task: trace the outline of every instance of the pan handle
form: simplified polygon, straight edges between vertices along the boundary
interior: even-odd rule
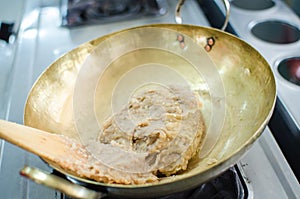
[[[227,26],[229,21],[230,11],[230,5],[229,0],[222,0],[223,3],[226,11],[226,14],[224,23],[221,29],[223,31],[225,30]],[[180,13],[181,9],[181,8],[183,5],[185,1],[186,0],[179,0],[176,7],[175,14],[175,20],[177,24],[182,24],[182,18]]]
[[[21,175],[30,179],[37,183],[57,190],[60,191],[73,198],[84,199],[97,199],[105,197],[106,194],[104,193],[97,192],[79,185],[75,184],[72,183],[64,179],[53,174],[48,173],[39,169],[33,167],[25,166],[20,172]]]

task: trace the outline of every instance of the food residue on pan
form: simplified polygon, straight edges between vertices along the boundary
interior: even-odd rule
[[[78,151],[78,156],[83,157],[76,162],[71,162],[66,158],[62,160],[58,160],[64,169],[74,172],[79,176],[101,182],[108,183],[133,184],[141,184],[158,181],[160,175],[169,176],[175,174],[179,171],[186,170],[190,159],[197,153],[202,140],[205,135],[205,127],[203,118],[201,113],[199,97],[188,87],[174,86],[167,87],[161,86],[156,86],[146,89],[142,89],[136,92],[130,99],[123,109],[108,118],[105,122],[97,140],[93,140],[85,146],[87,150]]]

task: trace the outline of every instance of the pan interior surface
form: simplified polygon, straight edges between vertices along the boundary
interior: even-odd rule
[[[202,111],[207,129],[206,137],[201,152],[201,156],[205,156],[213,147],[220,135],[225,116],[225,93],[222,81],[216,66],[211,59],[206,51],[191,38],[185,34],[162,28],[146,27],[148,28],[131,29],[112,36],[99,43],[83,64],[80,70],[76,81],[73,100],[74,118],[78,134],[83,144],[88,145],[90,139],[97,139],[101,126],[108,117],[120,111],[127,103],[133,94],[139,90],[150,88],[154,85],[167,88],[173,85],[179,85],[183,87],[189,88],[199,93],[199,99],[203,106]]]
[[[171,39],[167,36],[163,39],[153,39],[152,43],[161,47],[160,41],[170,41],[172,50],[166,50],[166,45],[161,49],[147,46],[139,49],[135,48],[125,53],[113,53],[116,57],[109,58],[102,69],[93,73],[95,77],[90,82],[92,86],[81,84],[81,88],[77,86],[78,78],[82,78],[82,82],[86,82],[86,78],[91,76],[80,76],[84,66],[92,66],[95,61],[91,55],[102,51],[99,46],[122,31],[90,41],[67,53],[48,67],[35,83],[28,97],[25,109],[24,123],[29,126],[59,134],[63,134],[80,141],[83,137],[78,133],[78,126],[87,128],[79,122],[98,124],[91,129],[96,130],[107,116],[120,109],[133,91],[146,83],[165,84],[173,81],[189,85],[192,89],[200,89],[202,93],[203,111],[206,123],[210,126],[220,126],[220,135],[214,141],[213,148],[206,154],[202,156],[198,154],[190,161],[188,170],[169,177],[162,178],[159,182],[154,184],[134,185],[107,184],[78,177],[74,174],[64,171],[54,164],[48,161],[51,166],[79,181],[89,184],[109,187],[118,194],[130,196],[137,194],[142,196],[150,187],[153,191],[153,195],[168,193],[173,189],[180,191],[197,185],[219,174],[234,164],[249,148],[256,139],[260,136],[270,117],[275,104],[276,90],[274,76],[269,66],[263,57],[253,48],[246,43],[231,35],[214,29],[187,25],[181,25],[159,24],[134,28],[129,30],[141,30],[145,28],[158,28],[167,34],[170,32],[176,35]],[[184,49],[188,52],[195,49],[204,48],[208,38],[215,38],[215,44],[207,55],[215,67],[217,73],[207,77],[208,72],[199,70],[198,56],[192,61],[181,54]],[[74,98],[86,85],[94,89],[85,95],[88,109],[83,105],[84,110],[89,110],[93,118],[85,117],[76,117],[72,105],[81,102]],[[181,42],[177,40],[178,32],[185,37],[186,46],[182,48]],[[158,73],[164,74],[168,73],[168,79]],[[149,76],[154,76],[158,79],[149,79]],[[222,109],[222,103],[224,103],[224,113]],[[97,136],[98,131],[91,137]],[[178,51],[174,51],[174,45]],[[133,81],[133,77],[139,77]],[[190,45],[189,39],[193,40]]]

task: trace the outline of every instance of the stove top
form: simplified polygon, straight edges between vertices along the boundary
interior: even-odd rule
[[[106,18],[119,12],[127,16],[123,11],[139,12],[147,9],[137,5],[125,8],[122,4],[115,10],[111,10],[111,2],[105,6],[106,11],[98,4],[93,8],[88,2],[98,3],[102,1],[63,1],[58,0],[44,1],[35,1],[25,0],[22,12],[24,13],[16,43],[18,44],[14,54],[14,60],[10,65],[10,87],[7,106],[1,114],[4,119],[21,123],[23,119],[23,109],[27,95],[33,83],[45,69],[49,65],[62,54],[87,41],[118,30],[151,23],[174,23],[174,12],[177,1],[172,0],[158,1],[150,1],[156,3],[154,7],[157,14],[149,15],[152,5],[148,6],[148,13],[135,17],[130,16],[128,19],[119,21],[105,21],[97,20],[99,16]],[[261,137],[244,157],[233,167],[217,178],[193,190],[175,195],[184,198],[196,198],[204,196],[220,198],[253,198],[253,194],[257,198],[272,198],[276,199],[300,197],[298,186],[291,171],[268,128],[267,128]],[[37,157],[0,140],[0,179],[7,179],[0,181],[0,190],[2,198],[67,198],[62,193],[31,182],[19,176],[19,170],[25,165],[31,165],[45,170],[52,171],[47,165]],[[186,1],[182,11],[183,23],[205,26],[211,26],[203,13],[203,9],[199,5],[197,0]],[[90,11],[83,13],[77,6],[82,2]],[[89,17],[93,19],[85,25],[79,25]],[[68,19],[74,23],[67,26]],[[174,198],[174,196],[167,196],[163,198]],[[72,9],[76,14],[72,16]],[[224,188],[230,188],[229,192]],[[220,196],[220,192],[225,195]]]

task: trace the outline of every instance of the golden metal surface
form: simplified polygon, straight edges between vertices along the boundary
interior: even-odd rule
[[[274,107],[276,96],[276,87],[274,77],[271,69],[263,57],[253,48],[245,42],[227,33],[211,28],[188,25],[164,24],[142,26],[145,27],[153,27],[166,28],[180,32],[191,37],[203,48],[207,45],[207,38],[213,37],[215,41],[213,48],[209,51],[209,55],[216,65],[220,76],[224,85],[226,98],[226,114],[224,127],[220,138],[209,155],[200,161],[196,157],[192,160],[187,171],[179,174],[175,176],[163,178],[159,183],[140,185],[129,185],[107,184],[79,178],[71,174],[74,178],[87,183],[96,185],[109,187],[109,190],[115,194],[137,197],[143,197],[146,192],[149,196],[155,196],[159,194],[166,194],[194,187],[214,177],[227,169],[236,163],[239,159],[262,133],[270,118]],[[72,98],[76,79],[79,71],[83,63],[93,50],[99,43],[117,33],[114,33],[85,43],[64,55],[47,68],[35,83],[30,92],[25,108],[24,123],[29,126],[55,133],[64,134],[74,138],[79,139],[75,129],[72,107]],[[55,168],[68,175],[68,173],[58,168],[50,162],[47,162]]]
[[[79,199],[98,199],[106,196],[104,195],[106,194],[101,194],[100,192],[96,192],[92,190],[86,188],[82,186],[73,184],[66,180],[53,174],[48,173],[37,168],[26,166],[20,170],[20,174],[23,176],[28,178],[40,184],[43,184],[49,187],[60,191],[66,194],[71,197]]]

